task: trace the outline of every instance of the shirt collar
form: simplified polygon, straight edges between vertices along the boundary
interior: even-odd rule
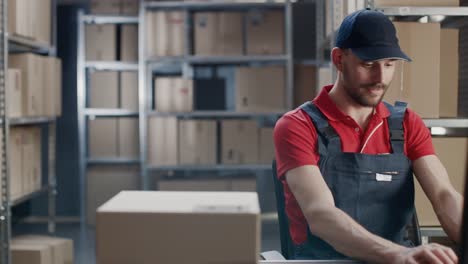
[[[345,114],[338,108],[329,95],[330,90],[333,88],[333,84],[329,85],[323,87],[323,88],[317,97],[313,101],[314,103],[325,116],[328,120],[332,121],[345,120],[349,118],[349,116]],[[375,115],[381,118],[386,118],[390,116],[390,112],[384,104],[380,102],[375,109]]]

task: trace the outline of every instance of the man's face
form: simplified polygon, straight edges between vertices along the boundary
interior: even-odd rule
[[[397,60],[393,59],[386,59],[375,61],[363,61],[360,59],[349,50],[345,50],[343,56],[343,66],[342,73],[343,85],[347,95],[359,105],[367,107],[373,107],[382,101],[383,97],[391,82],[396,66]]]

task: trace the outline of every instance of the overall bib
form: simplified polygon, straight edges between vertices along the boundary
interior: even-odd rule
[[[331,127],[323,114],[310,101],[300,106],[311,118],[317,131],[318,137],[319,167],[325,181],[333,195],[336,207],[342,210],[370,232],[401,245],[411,246],[411,241],[405,239],[405,228],[411,221],[414,211],[414,186],[411,162],[404,154],[403,120],[406,108],[406,103],[397,102],[395,106],[385,104],[391,113],[388,120],[392,153],[372,155],[368,154],[342,152],[340,139],[335,130]],[[343,259],[347,258],[321,239],[311,234],[308,228],[307,242],[295,246],[295,259]]]

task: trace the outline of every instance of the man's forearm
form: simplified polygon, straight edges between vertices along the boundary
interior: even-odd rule
[[[458,243],[460,242],[461,227],[463,207],[463,197],[457,192],[454,190],[451,192],[445,192],[440,194],[437,200],[434,204],[434,209],[441,224],[443,228],[447,234],[449,238]]]
[[[405,248],[392,242],[384,239],[371,233],[355,221],[344,212],[337,208],[324,208],[326,209],[315,210],[309,213],[309,224],[312,233],[324,240],[331,245],[338,251],[350,257],[374,263],[392,263],[396,253]]]

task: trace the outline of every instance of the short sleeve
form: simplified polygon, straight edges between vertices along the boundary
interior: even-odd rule
[[[423,122],[422,118],[413,111],[411,109],[407,109],[404,121],[404,126],[406,143],[405,146],[405,151],[409,159],[413,161],[423,156],[435,154],[430,131]]]

